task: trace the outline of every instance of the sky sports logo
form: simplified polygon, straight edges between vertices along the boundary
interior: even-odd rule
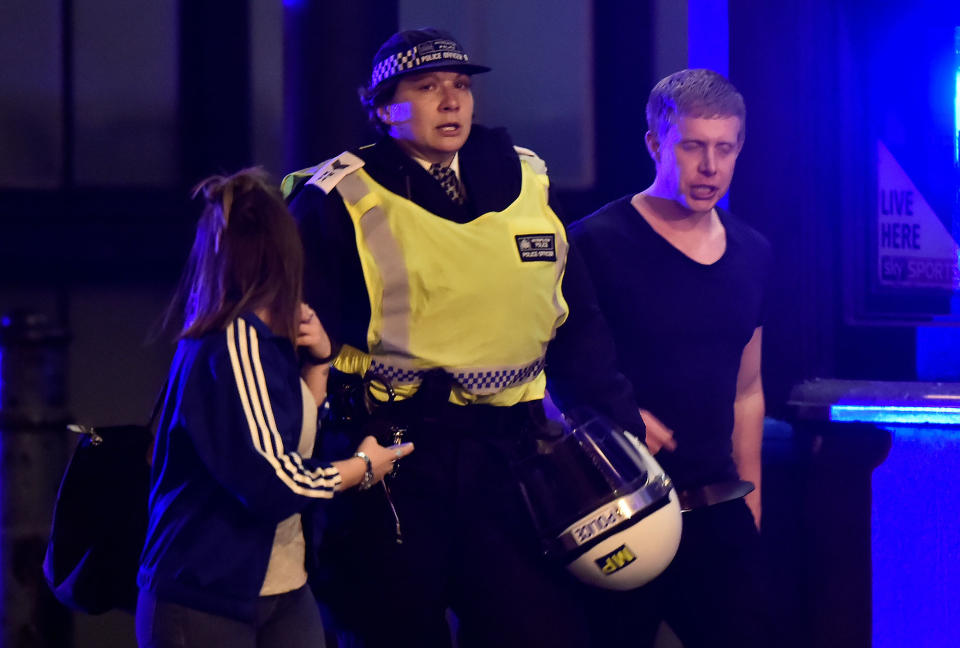
[[[936,259],[916,257],[890,256],[885,255],[880,258],[881,280],[888,282],[892,282],[927,285],[933,287],[954,288],[960,286],[960,269],[955,261],[944,259]]]

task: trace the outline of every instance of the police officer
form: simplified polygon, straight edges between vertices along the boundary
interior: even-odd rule
[[[360,96],[382,139],[284,179],[306,249],[306,295],[339,350],[333,368],[342,375],[360,377],[371,412],[366,430],[379,430],[382,442],[413,441],[418,449],[388,486],[359,494],[352,505],[360,529],[327,554],[326,596],[337,617],[371,646],[447,646],[451,640],[444,613],[450,607],[458,620],[460,646],[581,646],[587,641],[581,609],[564,572],[544,559],[510,467],[544,428],[545,362],[547,346],[569,314],[561,283],[568,256],[565,229],[548,203],[549,182],[543,161],[529,150],[514,146],[505,131],[474,125],[472,76],[490,69],[472,62],[452,35],[433,28],[396,33],[375,54],[369,83]],[[612,375],[608,382],[592,376],[585,388],[599,395],[597,407],[621,421],[639,418],[623,379]],[[377,624],[368,622],[375,609]]]

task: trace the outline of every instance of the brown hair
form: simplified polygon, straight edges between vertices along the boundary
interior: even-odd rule
[[[194,198],[200,194],[206,203],[197,226],[195,240],[177,290],[167,312],[166,323],[182,315],[183,320],[178,339],[199,337],[209,332],[222,330],[241,314],[261,309],[268,310],[271,329],[295,343],[298,329],[299,305],[302,297],[303,251],[296,224],[285,204],[279,191],[262,168],[243,169],[230,176],[212,176],[199,183],[193,193]]]
[[[367,115],[369,125],[380,135],[388,135],[388,126],[382,122],[376,111],[387,104],[392,100],[396,90],[397,84],[397,80],[393,79],[382,84],[380,88],[375,88],[368,86],[360,87],[358,90],[360,101]]]

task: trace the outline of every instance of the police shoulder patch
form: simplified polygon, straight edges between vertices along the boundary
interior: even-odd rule
[[[323,164],[307,183],[317,186],[328,195],[344,177],[365,165],[364,161],[356,155],[347,151]]]
[[[521,160],[527,163],[536,174],[547,175],[547,168],[546,164],[536,153],[529,149],[515,145],[514,148]]]

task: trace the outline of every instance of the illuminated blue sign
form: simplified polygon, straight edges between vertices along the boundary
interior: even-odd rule
[[[960,402],[957,407],[933,406],[910,406],[874,404],[860,405],[852,405],[838,404],[830,406],[830,420],[840,422],[866,422],[890,424],[951,425],[960,425]]]

